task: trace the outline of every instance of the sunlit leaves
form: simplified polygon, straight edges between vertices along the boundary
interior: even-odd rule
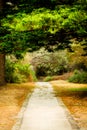
[[[15,30],[16,31],[24,31],[28,30],[29,32],[29,30],[42,29],[45,31],[51,32],[52,33],[56,33],[54,32],[58,31],[61,26],[60,24],[61,24],[62,19],[61,15],[59,15],[57,11],[53,11],[45,9],[38,9],[40,10],[35,10],[30,14],[22,14],[20,18],[20,13],[19,15],[18,13],[19,17],[17,16],[16,16],[11,20],[13,21],[9,21],[8,17],[7,18],[8,20],[4,21],[3,27],[4,26],[9,26],[10,28]]]
[[[2,20],[2,24],[3,28],[8,28],[9,34],[9,40],[7,39],[8,35],[5,36],[3,42],[4,40],[3,46],[5,45],[4,51],[6,48],[6,46],[10,45],[12,47],[13,44],[14,48],[15,48],[16,45],[19,49],[19,47],[17,46],[21,44],[22,48],[21,50],[26,49],[29,51],[36,50],[43,46],[47,48],[52,48],[51,50],[56,47],[52,47],[55,46],[56,46],[57,49],[65,48],[69,47],[70,41],[71,39],[76,38],[78,42],[79,38],[80,40],[80,41],[86,38],[87,32],[87,14],[85,10],[80,10],[74,6],[73,7],[67,6],[63,6],[63,7],[53,10],[48,9],[44,8],[35,9],[30,13],[24,13],[20,12],[14,15],[8,15],[7,18],[6,18]],[[10,43],[7,42],[9,41]],[[12,50],[13,52],[13,47]],[[19,35],[16,35],[17,34]],[[18,40],[19,39],[21,40]]]
[[[23,13],[19,13],[15,16],[11,18],[11,16],[9,19],[9,15],[5,21],[4,19],[3,26],[8,26],[10,28],[15,30],[16,31],[29,31],[38,29],[42,29],[44,31],[49,32],[53,34],[55,34],[55,33],[60,31],[61,28],[66,29],[72,30],[76,32],[76,33],[81,35],[81,34],[83,35],[84,33],[87,34],[87,29],[85,27],[87,23],[87,15],[85,11],[77,10],[76,8],[76,10],[72,8],[67,7],[65,8],[61,8],[58,10],[51,10],[43,8],[37,9],[28,14]]]

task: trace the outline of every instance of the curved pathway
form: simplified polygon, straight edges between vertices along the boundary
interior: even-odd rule
[[[21,124],[20,129],[17,130],[79,130],[79,128],[75,125],[77,124],[74,124],[70,123],[70,117],[68,117],[66,113],[67,113],[64,108],[65,108],[63,104],[60,100],[60,98],[58,101],[54,94],[53,89],[50,83],[44,82],[37,82],[36,85],[37,86],[34,91],[29,100],[26,108],[24,112],[23,117]]]

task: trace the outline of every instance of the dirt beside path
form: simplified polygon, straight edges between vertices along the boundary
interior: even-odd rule
[[[22,105],[25,99],[29,92],[30,93],[31,93],[34,87],[34,83],[25,83],[23,84],[9,84],[5,86],[1,87],[0,88],[0,130],[11,130],[12,127],[16,121],[16,117],[18,113],[19,112]]]
[[[67,107],[74,118],[80,127],[85,129],[86,130],[87,130],[87,84],[82,84],[68,83],[67,81],[61,80],[56,80],[58,81],[53,81],[51,82],[54,87],[55,92],[56,96],[60,96],[62,99],[64,103]]]

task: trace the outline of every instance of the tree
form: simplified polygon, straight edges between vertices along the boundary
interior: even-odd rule
[[[13,44],[16,46],[20,45],[21,42],[26,44],[23,44],[24,48],[26,45],[27,47],[35,49],[40,48],[40,46],[45,46],[43,47],[50,49],[48,50],[53,50],[53,48],[58,49],[63,49],[69,47],[70,47],[71,41],[71,39],[76,38],[77,41],[83,41],[83,39],[86,40],[87,33],[87,29],[86,25],[87,21],[87,14],[85,10],[78,10],[78,8],[76,7],[66,7],[68,6],[64,7],[66,8],[62,7],[61,8],[56,10],[52,10],[44,8],[36,9],[30,13],[16,13],[16,15],[8,15],[8,17],[2,21],[3,25],[3,27],[8,28],[6,29],[10,32],[6,34],[3,40],[3,49],[4,51],[7,46],[9,51],[9,47],[11,52],[11,45],[12,47],[12,51],[13,49],[12,43]],[[16,38],[17,36],[20,40],[18,40]],[[6,45],[7,42],[9,46]],[[14,38],[14,42],[13,40]]]
[[[0,54],[0,85],[4,85],[5,83],[5,55],[4,54]]]
[[[5,84],[5,54],[0,53],[0,85],[4,85]],[[3,5],[4,5],[4,3],[3,0],[0,0],[0,14],[2,14],[2,11],[3,11]],[[2,44],[0,43],[0,44]],[[0,24],[1,25],[1,24]],[[1,41],[0,41],[1,42]]]

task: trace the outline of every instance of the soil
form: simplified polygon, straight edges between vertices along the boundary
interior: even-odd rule
[[[5,86],[1,87],[0,88],[0,130],[11,130],[12,126],[14,125],[16,121],[16,117],[18,113],[19,112],[22,105],[25,99],[29,92],[30,93],[31,93],[34,87],[34,84],[32,83],[25,83],[23,84],[9,84]]]
[[[55,93],[55,94],[58,98],[59,95],[62,99],[64,103],[67,107],[73,117],[77,123],[80,128],[85,128],[83,129],[87,130],[87,84],[82,84],[68,83],[67,81],[61,80],[55,80],[57,81],[53,81],[51,82],[54,87]]]

